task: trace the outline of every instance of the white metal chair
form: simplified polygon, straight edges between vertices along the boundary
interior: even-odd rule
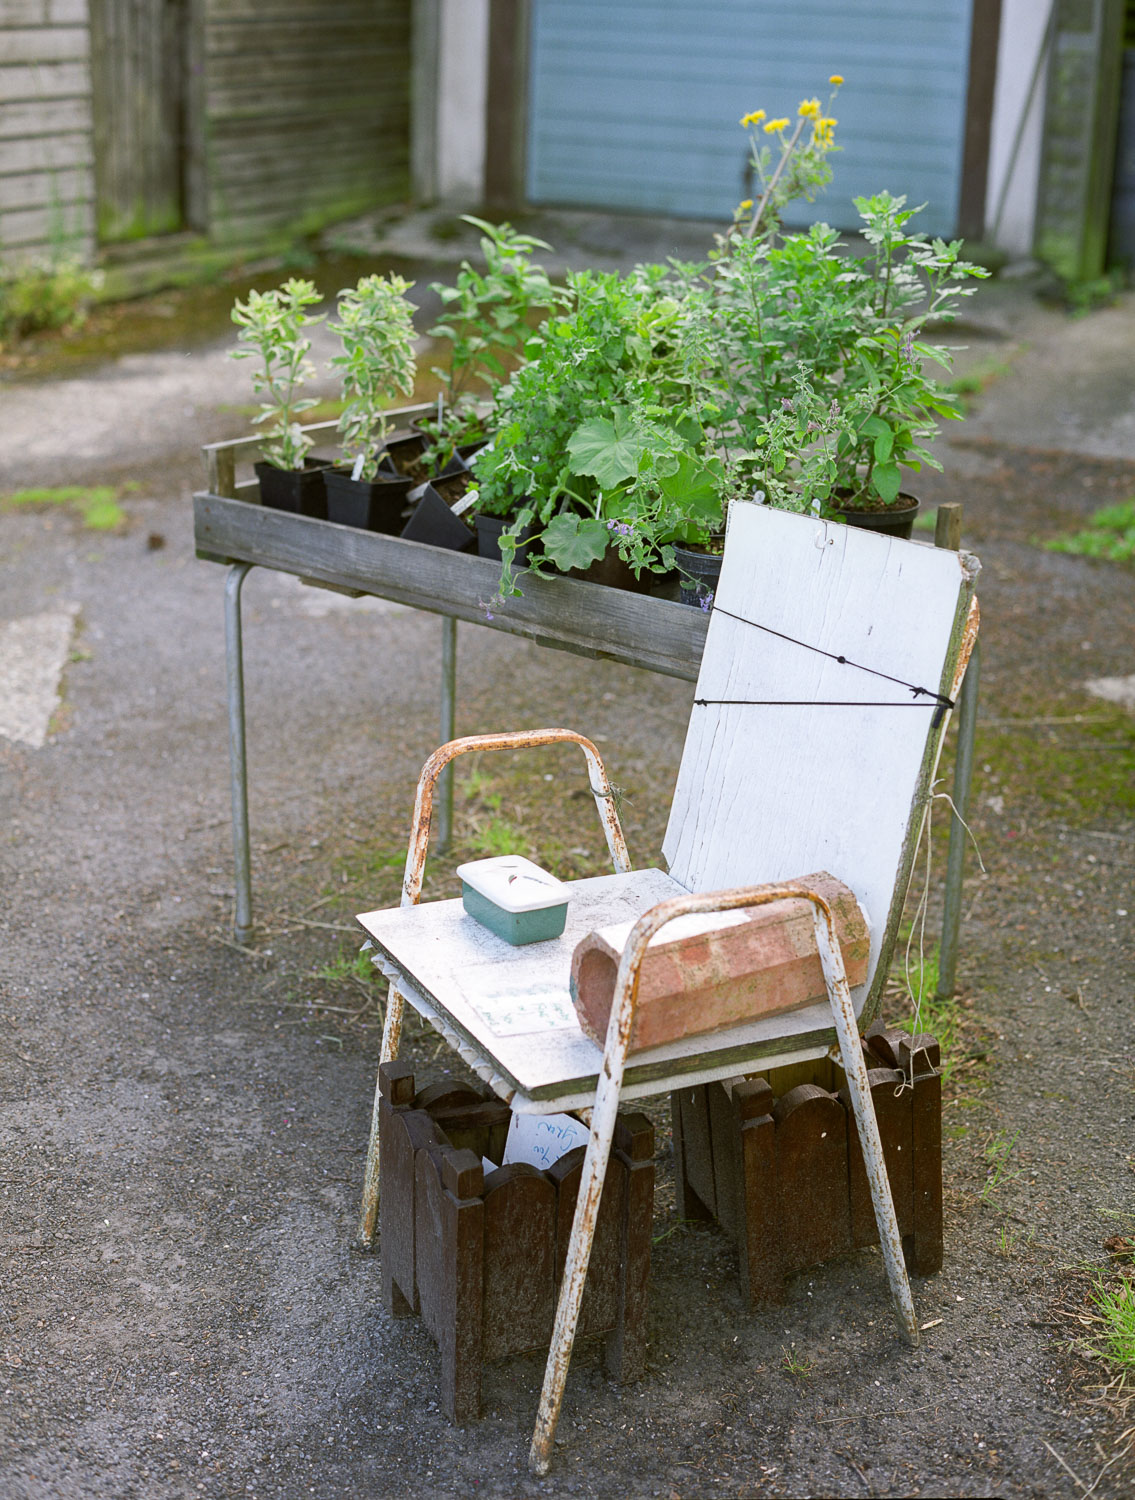
[[[596,747],[574,731],[551,730],[454,740],[429,758],[419,783],[401,907],[360,916],[374,946],[376,963],[392,979],[381,1059],[396,1057],[404,999],[426,1018],[515,1111],[543,1113],[593,1105],[590,1136],[531,1454],[534,1471],[547,1471],[574,1338],[595,1220],[619,1100],[837,1053],[848,1080],[896,1314],[910,1344],[918,1344],[917,1325],[858,1036],[877,1013],[943,737],[977,632],[976,561],[961,554],[747,504],[731,508],[726,550],[663,850],[669,869],[631,870],[610,786]],[[563,938],[513,949],[464,914],[460,900],[419,904],[434,785],[444,766],[465,751],[538,745],[571,741],[582,747],[616,873],[575,883]],[[676,916],[753,906],[789,897],[810,901],[828,998],[795,1011],[627,1055],[640,961],[651,938]],[[588,930],[633,920],[619,968],[605,1048],[601,1051],[577,1027],[568,990],[571,951]],[[850,991],[830,910],[798,873],[823,869],[852,888],[871,925],[867,981]],[[360,1231],[365,1241],[373,1239],[377,1189],[377,1097]]]

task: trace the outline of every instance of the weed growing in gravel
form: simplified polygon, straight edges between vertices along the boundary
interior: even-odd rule
[[[983,1201],[988,1201],[999,1189],[1020,1176],[1020,1172],[1009,1167],[1009,1161],[1013,1150],[1020,1135],[1020,1131],[1015,1132],[1010,1138],[1005,1131],[997,1131],[986,1143],[983,1153],[987,1166],[987,1179],[982,1189],[980,1196]]]
[[[1124,1275],[1111,1285],[1101,1276],[1097,1276],[1093,1284],[1092,1301],[1095,1310],[1102,1322],[1103,1352],[1110,1361],[1122,1370],[1135,1372],[1135,1283]]]
[[[997,1235],[993,1252],[1005,1259],[1011,1259],[1016,1252],[1020,1231],[1002,1226]]]
[[[376,984],[381,977],[365,951],[341,953],[328,963],[312,971],[314,977],[328,983],[339,984],[355,981],[361,983],[364,987]]]
[[[116,530],[127,519],[118,501],[122,494],[137,489],[138,485],[132,482],[119,488],[108,486],[67,486],[51,488],[33,488],[12,492],[0,499],[0,508],[8,509],[62,506],[72,509],[80,516],[86,529],[98,531]]]
[[[1056,537],[1043,543],[1046,550],[1123,563],[1135,563],[1135,497],[1126,501],[1097,510],[1092,516],[1088,527],[1077,532]]]
[[[815,1372],[814,1362],[809,1358],[802,1356],[797,1356],[793,1350],[782,1349],[782,1367],[789,1376],[802,1381],[809,1379]]]

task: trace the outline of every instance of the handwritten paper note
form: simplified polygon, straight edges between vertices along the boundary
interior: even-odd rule
[[[589,1137],[589,1128],[568,1114],[528,1115],[513,1113],[503,1156],[503,1164],[514,1162],[525,1162],[545,1171],[569,1151],[580,1145],[586,1145]]]
[[[509,981],[498,963],[467,968],[459,981],[462,994],[497,1036],[506,1037],[560,1029],[578,1030],[578,1024],[565,977],[562,983],[529,979],[525,982]]]

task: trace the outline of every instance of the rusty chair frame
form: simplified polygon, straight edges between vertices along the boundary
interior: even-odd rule
[[[476,751],[531,749],[559,743],[577,743],[586,757],[590,789],[595,800],[615,873],[626,873],[632,867],[618,815],[615,796],[597,747],[582,734],[559,727],[539,730],[467,736],[453,740],[436,749],[426,762],[418,780],[400,903],[403,908],[417,905],[420,900],[429,843],[435,788],[440,777],[458,756]],[[381,1088],[376,1084],[366,1163],[359,1229],[360,1247],[371,1249],[376,1231],[379,1194],[379,1151],[378,1146]],[[395,983],[391,982],[387,1000],[379,1064],[393,1061],[398,1054],[405,1001]]]
[[[628,1049],[637,1003],[640,966],[650,941],[665,925],[679,916],[733,910],[794,898],[810,902],[817,945],[864,1158],[892,1299],[900,1329],[911,1347],[918,1347],[919,1332],[854,1010],[832,912],[822,895],[795,881],[675,897],[657,904],[636,920],[621,956],[590,1126],[590,1131],[530,1456],[533,1472],[545,1475],[549,1466],[580,1311],[604,1178],[610,1155]],[[573,730],[557,728],[462,737],[438,748],[426,762],[418,781],[400,905],[415,906],[421,898],[435,789],[439,777],[457,756],[476,751],[538,748],[557,743],[578,743],[587,760],[589,780],[615,871],[624,874],[631,866],[612,789],[599,751],[589,739]],[[379,1196],[379,1123],[382,1090],[376,1084],[359,1231],[360,1243],[369,1249],[374,1240]],[[395,983],[390,984],[379,1064],[396,1059],[405,1002]]]

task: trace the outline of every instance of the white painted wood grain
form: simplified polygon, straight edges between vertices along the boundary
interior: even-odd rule
[[[909,683],[939,691],[966,580],[956,553],[751,505],[735,505],[731,511],[726,552],[695,696],[707,699],[749,699],[804,706],[694,706],[664,844],[669,871],[684,887],[697,891],[787,879],[821,868],[850,886],[869,917],[872,942],[867,984],[852,993],[859,1009],[870,985],[891,905],[934,712],[932,700],[915,700],[907,689],[793,643],[799,641]],[[789,641],[730,619],[725,610],[793,638]]]

